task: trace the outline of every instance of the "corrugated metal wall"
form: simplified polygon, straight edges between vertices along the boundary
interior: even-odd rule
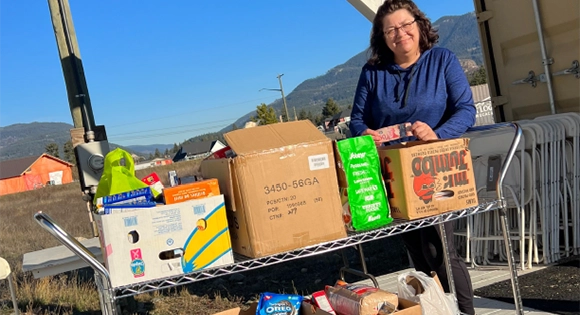
[[[477,110],[476,119],[476,126],[486,125],[495,123],[491,101],[489,89],[487,83],[482,85],[472,86],[471,89],[473,95],[473,99]]]

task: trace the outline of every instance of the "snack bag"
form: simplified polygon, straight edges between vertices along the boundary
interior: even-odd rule
[[[157,173],[155,172],[154,172],[141,179],[142,181],[148,185],[154,190],[158,192],[162,192],[164,188],[163,184],[160,179]]]
[[[370,135],[366,135],[337,141],[336,145],[339,158],[339,168],[343,171],[346,178],[347,186],[341,189],[341,200],[343,203],[343,216],[347,229],[357,231],[367,230],[380,227],[390,223],[393,219],[391,218],[384,184],[381,173],[379,158],[375,143]],[[348,198],[348,203],[344,203],[346,198]]]
[[[256,315],[300,315],[300,310],[301,304],[303,300],[303,297],[299,295],[287,294],[263,293],[259,295],[261,296],[257,306]]]
[[[398,299],[397,295],[371,286],[354,284],[348,284],[340,281],[333,287],[327,286],[325,290],[329,301],[335,312],[340,315],[375,315],[381,310],[393,310],[397,308],[398,304]]]

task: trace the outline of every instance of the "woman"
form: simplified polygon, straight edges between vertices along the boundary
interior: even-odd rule
[[[386,0],[378,10],[373,22],[370,43],[371,56],[361,72],[352,108],[350,127],[353,136],[371,135],[377,144],[381,146],[381,139],[376,130],[384,127],[402,123],[410,123],[413,136],[400,139],[400,141],[442,139],[460,137],[475,121],[475,109],[469,84],[456,56],[449,50],[434,46],[438,39],[438,35],[427,18],[411,0]],[[432,271],[437,271],[445,290],[449,292],[447,277],[440,238],[434,226],[402,234],[403,240],[409,252],[415,268],[428,274]],[[474,314],[473,301],[473,291],[468,272],[461,258],[457,255],[453,242],[453,237],[448,237],[447,245],[449,249],[459,308],[463,313]],[[445,225],[447,235],[453,236],[452,222]]]

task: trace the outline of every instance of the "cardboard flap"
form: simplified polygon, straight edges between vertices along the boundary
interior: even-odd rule
[[[233,199],[234,193],[234,186],[232,176],[231,160],[225,158],[223,159],[203,160],[200,167],[201,174],[204,179],[208,179],[213,178],[217,179],[220,190],[224,196],[227,209],[234,211],[236,211],[236,203]]]
[[[237,155],[244,155],[276,149],[287,146],[299,144],[317,143],[321,141],[331,141],[308,120],[295,121],[259,126],[251,128],[241,129],[236,130],[223,134],[228,144]]]
[[[236,308],[227,310],[222,312],[216,313],[213,315],[236,315],[245,314],[245,312],[242,312],[240,308],[238,307]]]
[[[438,277],[438,276],[435,271],[432,271],[431,270],[430,275],[436,283],[441,290],[444,291],[444,290],[440,281]]]
[[[417,295],[423,293],[424,289],[421,283],[418,279],[413,276],[407,276],[406,279],[406,283],[414,288]],[[431,277],[439,288],[443,291],[444,291],[441,283],[436,273],[437,272],[431,271],[430,274]]]
[[[406,277],[406,284],[410,286],[414,289],[416,295],[422,294],[424,291],[423,285],[421,283],[418,279],[413,276],[410,275]]]
[[[398,301],[398,305],[399,311],[395,312],[395,314],[408,315],[420,315],[422,314],[422,310],[419,304],[408,300],[403,299],[399,297]]]
[[[344,188],[348,187],[348,184],[345,171],[344,170],[344,165],[341,157],[338,150],[337,141],[333,141],[333,151],[335,159],[337,175],[338,183],[339,183],[339,187]]]
[[[448,142],[454,140],[456,140],[458,143],[461,142],[466,146],[465,150],[469,150],[468,147],[470,140],[469,138],[457,138],[453,139],[439,139],[423,141],[419,140],[398,143],[384,146],[378,148],[388,150],[393,149],[400,149],[411,148],[417,146],[431,143],[444,142]]]

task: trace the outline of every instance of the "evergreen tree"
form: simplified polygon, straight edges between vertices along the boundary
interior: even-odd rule
[[[175,144],[174,142],[174,145],[172,149],[172,153],[177,153],[179,151],[179,147],[176,142]]]
[[[325,118],[334,116],[336,114],[341,112],[340,108],[337,104],[332,98],[328,98],[328,99],[325,105],[322,110],[322,116]]]
[[[470,86],[485,84],[487,83],[487,79],[485,67],[482,66],[477,70],[469,76],[469,82]]]
[[[60,158],[59,153],[59,148],[58,144],[53,142],[54,143],[50,143],[45,146],[45,152],[52,156],[57,157],[55,158]]]
[[[316,116],[315,118],[311,111],[308,111],[306,114],[306,119],[310,120],[315,126],[316,126],[320,125],[317,123]]]
[[[149,153],[148,160],[153,160],[154,158],[153,154]]]
[[[232,125],[232,131],[235,130],[239,129],[237,125],[234,123]]]
[[[164,156],[169,156],[170,154],[169,150],[166,148],[164,154]]]
[[[154,153],[154,157],[157,158],[161,157],[161,154],[158,148],[156,148]]]
[[[313,118],[316,126],[320,126],[318,125],[324,126],[324,122],[326,117],[322,116],[324,115],[319,115]]]
[[[258,123],[260,125],[264,125],[277,123],[278,121],[275,110],[270,106],[265,105],[267,104],[262,103],[261,105],[257,106],[256,115],[251,117],[251,120]]]
[[[303,109],[301,109],[298,114],[298,120],[304,120],[308,119],[308,117],[307,112]]]
[[[72,141],[70,140],[65,143],[63,148],[64,158],[66,161],[74,165],[76,164],[76,160],[72,143]]]

